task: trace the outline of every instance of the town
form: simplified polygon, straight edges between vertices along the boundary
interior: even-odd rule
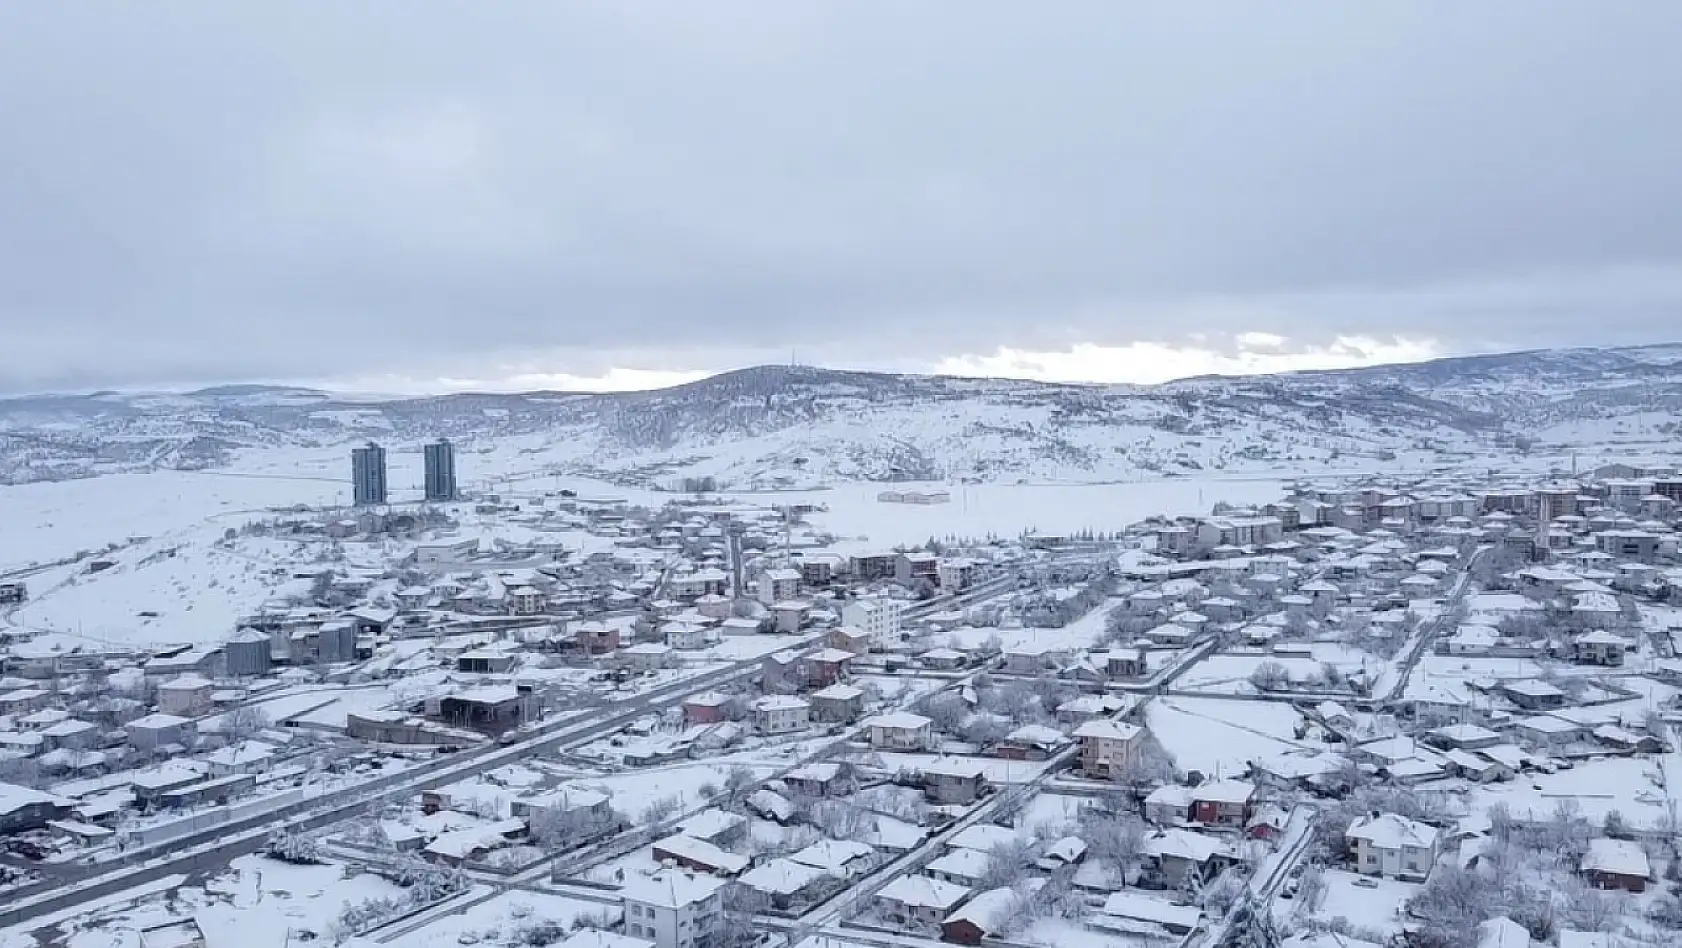
[[[0,587],[0,927],[51,947],[119,931],[145,946],[432,945],[700,948],[962,945],[1127,948],[1615,948],[1682,941],[1681,761],[1673,730],[1682,717],[1682,477],[1675,468],[1617,461],[1580,472],[1341,476],[1293,483],[1273,502],[1111,524],[1101,507],[1079,533],[932,537],[922,545],[870,549],[814,525],[817,504],[674,487],[659,505],[568,488],[461,489],[453,444],[425,444],[422,496],[395,500],[381,444],[353,450],[349,504],[259,510],[215,538],[216,555],[251,565],[265,589],[215,642],[136,646],[32,629],[29,618],[64,590],[119,579],[162,553],[119,547],[19,571]],[[895,485],[876,500],[915,513],[954,502],[946,487]]]

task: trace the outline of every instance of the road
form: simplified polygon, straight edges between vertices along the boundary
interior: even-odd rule
[[[1464,565],[1459,571],[1455,583],[1448,596],[1444,597],[1441,611],[1429,624],[1422,627],[1401,665],[1389,690],[1381,700],[1387,705],[1398,701],[1404,691],[1411,676],[1431,643],[1442,636],[1448,623],[1454,621],[1459,608],[1472,586],[1470,582],[1471,573],[1479,559],[1490,551],[1490,547],[1480,546],[1468,556]]]
[[[370,806],[408,799],[422,791],[446,785],[540,753],[577,748],[605,736],[648,713],[677,705],[688,694],[724,686],[758,673],[761,657],[740,660],[718,671],[672,683],[645,694],[612,703],[582,719],[561,719],[544,725],[532,736],[511,745],[487,744],[432,761],[388,777],[380,777],[337,794],[324,806],[319,797],[210,827],[123,856],[115,869],[108,863],[79,863],[61,868],[51,879],[14,893],[0,912],[0,925],[12,925],[112,895],[171,875],[215,873],[235,858],[260,850],[272,832],[282,829],[309,833],[358,816]],[[953,597],[924,603],[912,608],[930,611],[968,604],[1015,588],[1016,576],[1005,576]],[[1002,798],[1021,795],[1025,786],[998,794],[981,812],[991,812]]]
[[[234,858],[260,850],[270,833],[281,828],[307,832],[357,817],[371,805],[407,799],[424,790],[435,788],[554,749],[568,750],[590,743],[649,713],[677,705],[686,695],[743,680],[759,671],[760,657],[742,660],[716,672],[675,682],[650,692],[613,703],[583,719],[561,719],[543,726],[537,734],[514,744],[487,744],[349,789],[324,806],[315,799],[236,822],[223,824],[158,845],[148,851],[165,850],[164,854],[143,862],[144,855],[128,854],[122,867],[78,864],[44,883],[14,893],[0,913],[0,925],[11,925],[138,886],[168,875],[201,873],[218,870]]]

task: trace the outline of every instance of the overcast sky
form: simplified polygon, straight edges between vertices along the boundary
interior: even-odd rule
[[[382,390],[641,386],[762,361],[1102,380],[1359,363],[1493,349],[1682,340],[1682,4],[1553,2],[1399,3],[868,2],[204,3],[10,3],[0,13],[0,391],[166,386],[237,380],[288,380]]]

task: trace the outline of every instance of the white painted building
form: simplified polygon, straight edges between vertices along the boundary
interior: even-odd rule
[[[722,917],[721,892],[728,883],[724,878],[665,866],[650,875],[628,874],[621,887],[626,934],[653,942],[657,948],[697,948],[705,943],[718,928]]]
[[[905,607],[904,601],[883,597],[856,599],[842,608],[842,624],[860,629],[867,633],[874,648],[888,649],[899,644],[899,631]]]
[[[1430,872],[1438,854],[1439,834],[1435,827],[1393,814],[1377,814],[1362,817],[1353,822],[1345,834],[1355,860],[1355,870],[1361,874],[1406,879],[1424,879]]]
[[[785,695],[770,695],[758,699],[753,706],[754,725],[761,734],[783,734],[807,730],[810,725],[810,702],[798,697]]]

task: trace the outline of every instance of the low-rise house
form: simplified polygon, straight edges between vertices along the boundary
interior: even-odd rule
[[[1001,938],[1016,921],[1015,914],[1018,910],[1021,893],[1010,887],[1000,887],[984,891],[948,915],[941,925],[941,940],[955,944],[977,946],[989,939]],[[1036,878],[1024,882],[1026,892],[1036,892],[1045,885],[1045,880]]]
[[[211,681],[196,674],[186,674],[157,685],[157,705],[160,712],[186,717],[191,717],[207,713],[212,707],[212,697],[215,687]]]
[[[262,741],[248,740],[221,748],[204,758],[211,776],[216,778],[246,774],[255,774],[267,771],[275,760],[277,748]]]
[[[931,762],[922,768],[924,790],[929,799],[939,804],[972,804],[986,791],[985,765],[979,761],[961,758],[942,758]]]
[[[783,781],[791,792],[812,797],[839,796],[849,793],[853,782],[839,762],[823,761],[811,763],[798,767],[784,775]]]
[[[1003,673],[1020,675],[1033,676],[1056,670],[1067,661],[1068,656],[1066,651],[1043,643],[1027,642],[1011,646],[1003,650],[1003,663],[1000,669]]]
[[[875,857],[875,849],[864,842],[849,840],[822,840],[792,854],[789,858],[799,863],[819,869],[839,879],[851,879],[868,871]]]
[[[421,849],[420,854],[425,861],[456,867],[480,860],[491,852],[507,845],[510,840],[526,833],[526,823],[519,819],[508,819],[489,824],[447,831],[436,836]]]
[[[1143,741],[1143,729],[1135,725],[1107,719],[1100,719],[1087,722],[1076,729],[1073,735],[1080,744],[1081,769],[1086,776],[1093,779],[1112,780],[1122,773],[1136,760]]]
[[[197,730],[195,722],[186,718],[162,713],[155,713],[129,722],[124,729],[129,743],[137,750],[149,753],[172,747],[187,749],[196,742]]]
[[[1191,789],[1177,784],[1165,784],[1152,791],[1144,801],[1145,819],[1159,826],[1177,826],[1190,821],[1193,802]]]
[[[628,874],[621,887],[626,933],[632,937],[651,940],[657,948],[705,948],[722,921],[722,891],[727,884],[725,880],[711,875],[695,873],[675,867],[666,867],[648,875]]]
[[[755,729],[762,734],[786,734],[807,730],[810,725],[810,705],[805,699],[789,695],[769,695],[760,698],[753,703],[753,714]]]
[[[1089,851],[1088,843],[1076,836],[1066,836],[1053,841],[1045,845],[1035,862],[1035,866],[1046,872],[1056,872],[1064,868],[1075,866],[1083,862]]]
[[[69,816],[73,807],[72,802],[49,793],[9,783],[0,783],[0,836],[28,832],[44,828],[49,821],[62,820]]]
[[[971,888],[977,887],[988,874],[992,861],[988,853],[959,848],[950,851],[929,863],[925,868],[928,875],[940,880]]]
[[[877,893],[876,904],[880,915],[890,922],[908,929],[927,931],[935,929],[962,903],[972,894],[970,889],[924,875],[904,875],[896,878]]]
[[[540,698],[532,691],[513,685],[481,685],[467,688],[429,700],[427,706],[428,715],[451,725],[477,729],[494,733],[515,727],[540,716]]]
[[[1571,643],[1573,659],[1579,663],[1614,667],[1623,665],[1626,650],[1629,644],[1624,638],[1603,629],[1599,629],[1577,636]]]
[[[1432,730],[1424,737],[1427,742],[1444,749],[1475,750],[1494,746],[1503,742],[1501,735],[1486,728],[1471,724],[1462,723],[1440,727]]]
[[[809,695],[812,719],[823,723],[850,723],[863,713],[865,694],[863,690],[855,686],[843,683],[836,683]]]
[[[820,688],[849,679],[851,672],[851,664],[857,656],[853,653],[842,649],[824,648],[811,653],[805,657],[805,676],[807,685]]]
[[[932,738],[932,721],[926,717],[908,712],[899,711],[876,716],[866,722],[872,747],[879,750],[900,751],[921,751],[929,748]]]
[[[842,650],[857,655],[863,655],[868,654],[871,642],[869,633],[861,629],[843,625],[829,631],[828,640],[830,647]]]
[[[1081,695],[1063,702],[1057,709],[1057,716],[1059,721],[1066,724],[1079,724],[1095,718],[1109,718],[1118,716],[1131,708],[1130,702],[1121,697],[1108,694],[1095,694],[1093,695]]]
[[[761,686],[768,693],[788,693],[801,690],[805,687],[805,667],[800,653],[792,650],[782,650],[766,656],[761,662]]]
[[[679,833],[664,838],[653,844],[652,855],[655,860],[662,863],[670,862],[690,870],[725,876],[734,876],[745,870],[750,862],[749,858],[727,851],[715,844]]]
[[[732,846],[744,840],[748,833],[748,820],[742,816],[713,806],[678,823],[678,831],[688,837],[722,847]]]
[[[1357,873],[1401,879],[1423,880],[1430,872],[1439,852],[1439,833],[1435,827],[1394,814],[1369,814],[1354,821],[1345,833],[1345,839],[1350,845]]]
[[[715,692],[706,692],[686,697],[682,703],[685,725],[691,727],[722,723],[728,719],[728,707],[731,700],[728,696]]]
[[[835,883],[834,878],[822,870],[790,859],[778,857],[752,868],[742,874],[737,881],[739,885],[759,893],[768,899],[773,907],[786,910],[792,905],[813,901],[825,888]]]
[[[1107,928],[1135,936],[1139,935],[1141,924],[1159,929],[1167,936],[1182,937],[1196,930],[1202,919],[1202,912],[1197,907],[1180,905],[1133,891],[1111,893],[1106,900],[1098,916],[1091,919],[1091,924],[1099,928]]]
[[[1203,881],[1213,877],[1223,866],[1233,861],[1233,853],[1227,843],[1213,837],[1182,828],[1171,828],[1156,831],[1145,837],[1140,846],[1141,854],[1171,888],[1180,888],[1193,878]]]
[[[948,648],[937,648],[924,652],[918,656],[918,661],[926,668],[933,670],[957,670],[966,666],[969,659],[963,652]]]
[[[1499,687],[1500,693],[1519,708],[1533,711],[1554,710],[1564,707],[1567,696],[1561,689],[1545,681],[1537,679],[1522,679],[1502,683]]]
[[[1126,679],[1142,677],[1148,673],[1148,662],[1145,652],[1138,648],[1115,648],[1104,654],[1104,668],[1109,677]]]
[[[136,772],[129,776],[129,785],[138,803],[144,806],[159,803],[165,794],[196,784],[204,782],[208,773],[208,766],[199,761],[179,758],[166,761],[147,770]]]
[[[1056,729],[1040,725],[1025,725],[1009,733],[994,749],[995,755],[1005,759],[1033,761],[1045,761],[1069,744],[1069,738]]]
[[[1652,874],[1649,858],[1639,843],[1633,841],[1598,837],[1592,841],[1580,864],[1580,871],[1592,886],[1602,889],[1619,889],[1634,893],[1644,892]]]
[[[1249,782],[1234,780],[1223,780],[1204,784],[1191,789],[1192,811],[1192,821],[1206,825],[1242,828],[1252,815],[1256,791],[1255,786]]]
[[[510,804],[511,815],[530,821],[536,819],[541,812],[547,810],[567,816],[579,827],[589,829],[610,827],[615,822],[611,797],[598,790],[582,787],[561,787],[539,795],[513,800]],[[449,807],[448,797],[434,801],[442,807]],[[423,794],[423,807],[426,798]]]
[[[456,657],[456,671],[466,674],[487,674],[504,675],[510,673],[518,663],[519,653],[510,649],[481,648],[465,651]]]
[[[1449,773],[1477,783],[1487,783],[1511,779],[1514,775],[1513,770],[1502,762],[1478,752],[1457,749],[1448,751],[1445,755]]]
[[[39,733],[43,741],[43,748],[49,750],[61,749],[78,750],[91,747],[98,739],[99,727],[86,721],[70,718],[58,722],[42,729]]]
[[[1582,740],[1588,730],[1580,724],[1552,715],[1536,715],[1518,720],[1514,726],[1516,733],[1531,746],[1547,752],[1555,751]]]

